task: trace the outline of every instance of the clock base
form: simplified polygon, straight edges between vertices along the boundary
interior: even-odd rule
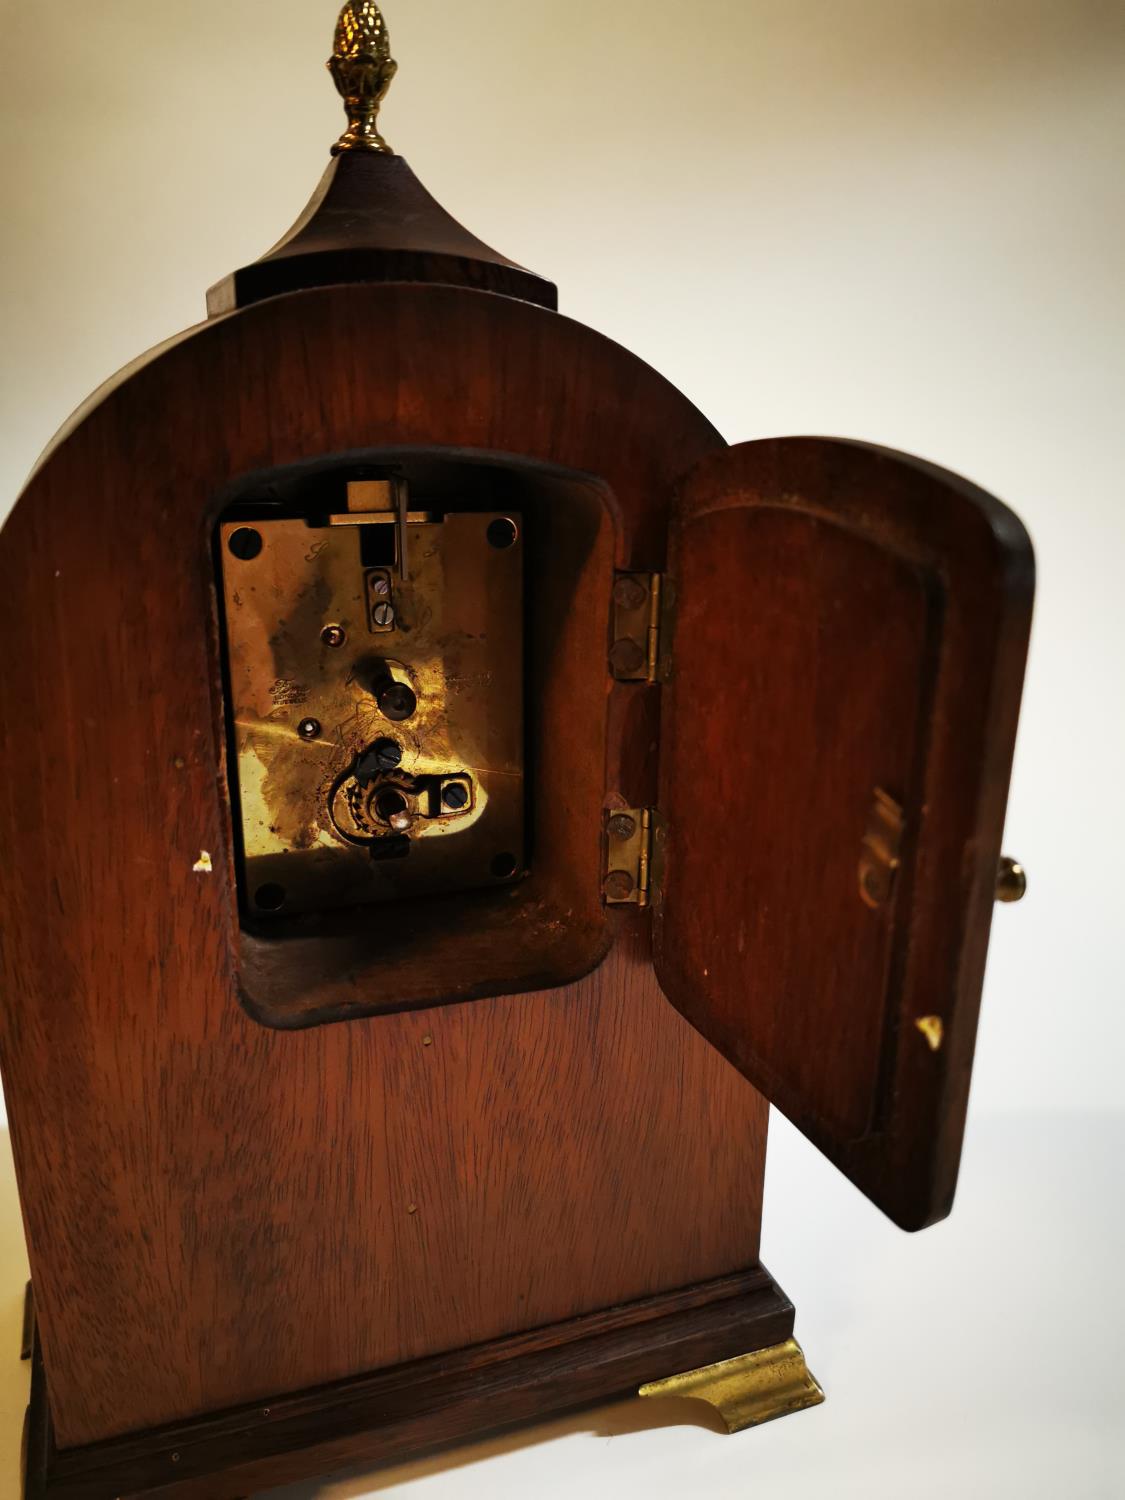
[[[737,1413],[749,1387],[769,1388],[769,1370],[782,1371],[791,1411],[820,1399],[818,1386],[812,1398],[796,1403],[795,1357],[778,1359],[778,1346],[789,1350],[795,1309],[763,1266],[472,1348],[405,1364],[339,1383],[79,1448],[57,1449],[47,1403],[47,1378],[30,1308],[25,1353],[32,1361],[32,1388],[25,1429],[25,1500],[237,1500],[264,1490],[358,1466],[395,1462],[479,1437],[521,1422],[533,1421],[625,1395],[648,1382],[647,1395],[669,1384],[662,1371],[737,1366],[735,1385],[744,1393],[730,1410]],[[705,1380],[695,1389],[668,1393],[701,1395],[723,1408],[727,1398],[704,1394]],[[742,1427],[767,1418],[754,1416],[727,1424]],[[766,1351],[756,1363],[747,1351]]]

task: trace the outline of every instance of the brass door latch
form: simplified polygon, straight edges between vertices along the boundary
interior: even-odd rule
[[[882,789],[876,787],[868,825],[861,847],[859,866],[859,891],[864,903],[874,908],[884,905],[890,897],[899,865],[905,823],[903,809]],[[995,900],[1004,903],[1016,903],[1024,898],[1027,888],[1027,876],[1022,864],[1005,855],[1000,862],[995,883]]]

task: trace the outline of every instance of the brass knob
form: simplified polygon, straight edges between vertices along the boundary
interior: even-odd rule
[[[1027,888],[1027,879],[1025,869],[1015,859],[1005,856],[1000,860],[995,891],[996,900],[1005,903],[1019,902],[1025,896]]]
[[[341,13],[337,25],[332,56],[327,65],[345,105],[350,127],[333,148],[333,155],[354,151],[394,154],[377,129],[377,113],[397,70],[397,64],[391,56],[389,37],[385,21],[375,0],[348,0]]]

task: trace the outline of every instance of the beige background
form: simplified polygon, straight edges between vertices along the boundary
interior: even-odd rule
[[[886,1226],[783,1125],[776,1132],[767,1203],[766,1258],[800,1306],[799,1330],[833,1398],[826,1408],[735,1442],[625,1406],[337,1490],[425,1497],[744,1495],[752,1483],[794,1495],[1108,1497],[1125,1492],[1120,1410],[1122,1084],[1125,996],[1118,932],[1125,740],[1123,543],[1125,0],[699,0],[690,8],[661,0],[387,1],[400,74],[383,115],[388,136],[448,208],[504,252],[558,279],[564,311],[625,342],[687,390],[733,440],[800,431],[865,437],[932,457],[997,492],[1023,515],[1038,545],[1042,583],[1007,842],[1031,869],[1031,896],[996,920],[961,1201],[951,1224],[911,1241]],[[333,0],[103,0],[80,6],[4,0],[0,71],[3,176],[0,409],[0,514],[65,414],[119,364],[202,315],[204,288],[275,241],[314,187],[340,116],[326,73]],[[13,1496],[22,1374],[14,1359],[22,1267],[11,1186],[0,1197],[0,1497]]]

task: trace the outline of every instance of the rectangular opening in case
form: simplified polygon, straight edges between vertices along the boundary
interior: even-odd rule
[[[245,482],[228,497],[216,533],[239,905],[243,1000],[265,1024],[287,1027],[569,982],[597,965],[609,945],[600,892],[600,811],[604,797],[608,610],[613,576],[613,509],[606,491],[589,478],[461,454],[416,452],[342,457]]]

